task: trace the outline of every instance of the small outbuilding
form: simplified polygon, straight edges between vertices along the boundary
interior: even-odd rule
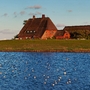
[[[67,31],[61,30],[57,30],[55,37],[57,39],[70,39],[70,33]]]

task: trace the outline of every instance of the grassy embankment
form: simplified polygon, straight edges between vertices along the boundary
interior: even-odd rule
[[[57,52],[55,51],[60,52],[90,52],[90,40],[57,40],[51,39],[53,40],[6,40],[0,41],[0,51],[29,51],[44,52],[50,52],[54,51]]]

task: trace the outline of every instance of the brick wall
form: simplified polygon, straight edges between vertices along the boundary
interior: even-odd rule
[[[42,36],[41,39],[45,39],[52,38],[54,36],[57,31],[58,30],[46,30]]]

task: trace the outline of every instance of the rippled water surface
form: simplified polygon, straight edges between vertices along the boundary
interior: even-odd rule
[[[0,52],[0,90],[90,90],[90,53],[40,53],[22,52]]]

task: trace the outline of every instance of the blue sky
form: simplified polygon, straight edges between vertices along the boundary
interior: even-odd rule
[[[0,40],[5,39],[9,39],[13,38],[16,34],[18,34],[21,29],[23,26],[23,21],[33,17],[31,16],[35,15],[37,17],[41,17],[43,13],[46,17],[50,17],[51,19],[54,23],[58,29],[63,29],[64,27],[64,26],[81,25],[90,25],[90,19],[89,21],[90,15],[90,0],[0,0]]]

